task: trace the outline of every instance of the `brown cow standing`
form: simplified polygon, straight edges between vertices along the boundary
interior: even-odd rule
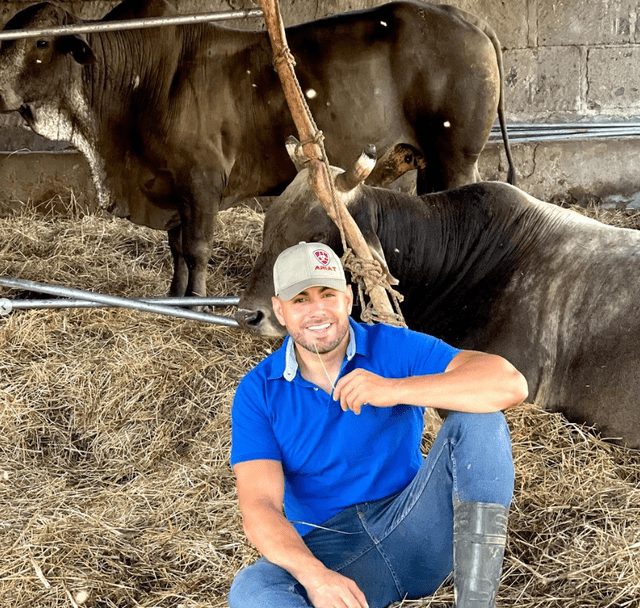
[[[286,154],[284,140],[295,131],[272,61],[271,45],[266,32],[242,31],[210,23],[81,35],[52,36],[3,42],[0,51],[0,112],[18,111],[36,133],[53,140],[69,141],[87,157],[100,204],[113,213],[152,228],[167,230],[174,259],[173,295],[206,294],[206,273],[217,210],[250,196],[278,193],[296,174]],[[335,165],[347,166],[367,144],[374,144],[381,155],[401,141],[419,150],[427,161],[418,171],[418,192],[436,191],[479,180],[477,160],[487,140],[497,112],[504,128],[501,49],[494,33],[483,20],[451,6],[398,2],[368,10],[342,14],[287,29],[287,39],[297,62],[296,71],[318,125],[324,133],[328,156]],[[5,30],[76,24],[81,20],[54,4],[43,3],[22,10],[9,21]],[[104,19],[162,15],[171,10],[165,0],[126,0]]]

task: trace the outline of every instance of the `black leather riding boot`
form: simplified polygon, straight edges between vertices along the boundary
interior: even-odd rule
[[[508,514],[508,508],[500,504],[454,501],[453,550],[455,608],[495,608],[494,602],[500,580],[506,537]]]

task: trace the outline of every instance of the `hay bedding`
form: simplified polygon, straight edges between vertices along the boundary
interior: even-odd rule
[[[278,344],[248,336],[234,329],[166,318],[124,309],[81,309],[19,312],[0,320],[0,607],[211,608],[226,606],[226,595],[235,571],[257,557],[244,538],[228,459],[230,406],[235,387],[245,372]],[[587,430],[528,405],[509,413],[518,475],[499,605],[523,608],[638,607],[640,596],[640,458],[603,442]],[[70,203],[67,214],[36,215],[27,207],[15,217],[0,220],[0,274],[126,296],[164,295],[171,279],[171,261],[164,235],[111,218],[81,215]],[[245,207],[222,213],[208,284],[211,294],[239,294],[260,244],[261,215]],[[402,602],[402,606],[443,608],[454,601],[450,584],[429,599]]]

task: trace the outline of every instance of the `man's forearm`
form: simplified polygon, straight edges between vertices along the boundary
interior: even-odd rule
[[[295,528],[281,512],[268,505],[264,505],[251,510],[252,512],[244,515],[244,528],[248,539],[265,558],[288,571],[295,578],[306,587],[306,581],[312,577],[314,572],[324,569],[323,564],[312,554]]]
[[[395,390],[400,402],[416,405],[471,412],[485,412],[500,411],[519,404],[527,397],[527,383],[523,376],[507,361],[499,356],[483,354],[470,354],[468,360],[452,370],[441,374],[401,379],[396,382]]]

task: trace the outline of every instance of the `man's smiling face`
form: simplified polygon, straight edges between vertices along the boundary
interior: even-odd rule
[[[296,344],[311,352],[323,354],[330,352],[348,338],[349,322],[349,315],[352,309],[353,297],[351,287],[347,285],[347,290],[344,292],[327,287],[310,287],[304,290],[288,301],[273,297],[272,302],[274,312],[280,323],[284,325]]]

